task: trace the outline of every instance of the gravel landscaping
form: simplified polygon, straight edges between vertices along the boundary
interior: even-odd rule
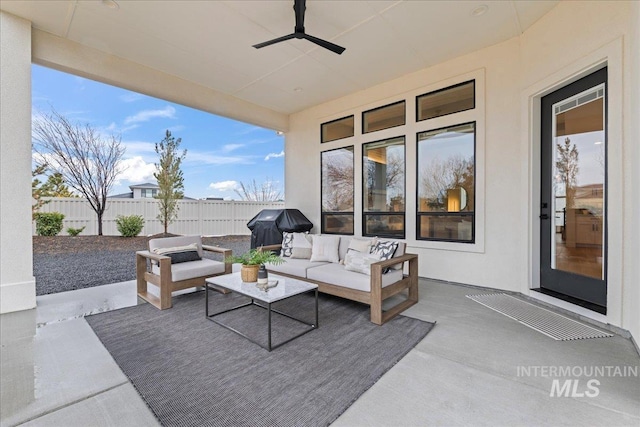
[[[114,236],[57,236],[53,237],[33,236],[34,275],[36,279],[36,295],[43,295],[126,281],[135,280],[135,251],[147,249],[148,237],[127,238]],[[202,240],[204,244],[232,249],[235,255],[248,251],[250,246],[250,236],[224,236],[222,237],[207,237]],[[205,257],[221,260],[221,255],[207,253]]]

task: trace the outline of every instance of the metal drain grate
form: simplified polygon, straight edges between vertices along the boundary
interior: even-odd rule
[[[583,339],[610,337],[613,335],[586,325],[551,311],[503,293],[494,293],[491,294],[466,295],[466,297],[521,323],[556,340],[561,340],[565,341]]]

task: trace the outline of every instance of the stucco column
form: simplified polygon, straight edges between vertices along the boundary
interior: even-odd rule
[[[623,327],[627,329],[632,333],[636,346],[640,347],[640,284],[639,280],[640,268],[638,257],[640,249],[640,168],[637,163],[640,158],[640,123],[638,119],[640,115],[640,2],[631,2],[630,27],[630,34],[625,43],[629,44],[628,73],[628,86],[630,90],[626,94],[629,105],[630,113],[627,118],[628,125],[625,138],[625,227],[624,250],[623,314]]]
[[[0,11],[0,263],[0,313],[4,313],[34,308],[36,304],[33,270],[31,207],[31,25],[28,21]]]

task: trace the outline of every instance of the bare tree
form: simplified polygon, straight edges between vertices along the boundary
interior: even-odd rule
[[[442,210],[447,204],[447,190],[451,189],[464,188],[468,195],[466,210],[473,211],[473,202],[474,178],[474,166],[473,157],[467,158],[460,154],[456,154],[448,157],[443,160],[437,157],[433,158],[426,167],[421,170],[420,177],[420,198],[426,200],[431,210]]]
[[[53,110],[51,114],[37,117],[33,124],[33,134],[36,150],[41,158],[45,159],[50,169],[56,173],[60,174],[63,180],[72,188],[85,197],[96,214],[98,223],[98,235],[102,235],[102,218],[106,208],[108,194],[120,172],[119,167],[125,150],[121,143],[121,137],[112,135],[103,139],[96,130],[88,124],[84,125],[74,124],[61,114]]]
[[[556,167],[560,176],[560,178],[565,185],[566,207],[570,208],[574,207],[574,203],[577,184],[577,177],[579,169],[579,165],[578,161],[579,157],[579,153],[575,144],[571,144],[570,138],[566,137],[564,141],[564,145],[557,143],[556,145],[558,152],[558,158],[556,162]]]
[[[259,202],[276,201],[282,200],[282,193],[280,189],[276,187],[275,182],[268,178],[261,184],[258,184],[255,179],[245,185],[243,182],[240,182],[240,187],[234,190],[243,201],[257,201]]]
[[[322,186],[322,198],[323,210],[329,212],[353,211],[354,185],[353,151],[341,150],[336,150],[323,157],[322,166],[322,175],[323,179]]]
[[[387,152],[386,163],[379,163],[368,159],[364,165],[366,171],[367,191],[367,207],[380,209],[391,210],[392,199],[402,196],[401,199],[404,199],[405,167],[404,153],[401,155],[390,150]],[[374,194],[381,191],[385,193],[386,197],[385,206],[376,206]]]

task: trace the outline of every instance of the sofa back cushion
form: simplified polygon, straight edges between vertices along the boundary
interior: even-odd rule
[[[151,252],[157,253],[157,249],[178,247],[187,246],[191,244],[196,244],[198,254],[201,258],[203,257],[202,242],[201,236],[197,235],[191,235],[189,236],[181,236],[164,238],[160,238],[150,239],[148,244],[150,253]]]

